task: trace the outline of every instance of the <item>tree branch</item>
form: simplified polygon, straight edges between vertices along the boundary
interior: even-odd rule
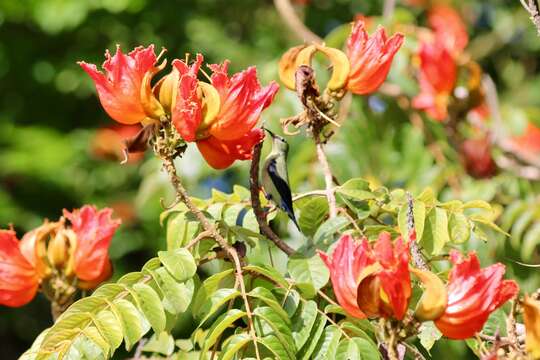
[[[289,0],[274,0],[274,5],[281,17],[285,23],[289,28],[296,36],[299,40],[310,43],[322,43],[323,41],[319,36],[314,33],[307,27],[305,25],[296,13],[294,8]]]
[[[266,221],[264,212],[261,206],[259,195],[259,165],[262,147],[262,141],[254,146],[252,156],[250,171],[250,181],[251,203],[261,232],[280,249],[288,255],[291,255],[296,251],[289,246],[276,234],[275,234]]]
[[[407,221],[409,237],[410,250],[413,261],[416,267],[423,270],[429,270],[429,267],[424,258],[418,246],[414,219],[414,200],[411,193],[407,191],[407,202],[408,206],[407,211]]]
[[[329,204],[330,218],[336,217],[337,213],[336,199],[335,197],[333,183],[333,178],[327,158],[323,148],[323,144],[318,140],[320,139],[315,138],[316,143],[316,147],[318,159],[321,165],[324,176],[326,187],[326,194]]]
[[[535,0],[520,0],[521,3],[524,8],[529,12],[531,20],[537,29],[537,32],[540,37],[540,14],[538,4],[539,3]]]
[[[240,287],[240,291],[245,305],[248,322],[249,331],[252,338],[257,359],[260,359],[258,347],[257,336],[255,332],[252,315],[245,287],[242,271],[242,265],[236,249],[229,244],[209,221],[202,212],[192,201],[182,183],[180,178],[177,174],[172,156],[162,156],[163,165],[176,192],[176,200],[181,201],[187,206],[191,213],[193,213],[201,224],[204,230],[210,237],[214,238],[219,245],[225,250],[235,267],[236,277]]]

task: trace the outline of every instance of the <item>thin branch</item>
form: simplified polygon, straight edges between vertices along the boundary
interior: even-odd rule
[[[262,142],[255,145],[253,149],[250,172],[250,181],[251,203],[261,232],[279,248],[288,255],[291,255],[296,251],[289,246],[276,234],[275,234],[266,221],[264,212],[261,206],[259,195],[259,165],[262,147]]]
[[[410,249],[414,264],[418,268],[424,270],[429,270],[429,267],[424,258],[418,246],[415,226],[414,215],[414,200],[411,193],[407,191],[407,223],[409,238]]]
[[[208,220],[202,212],[192,201],[182,183],[180,178],[176,172],[176,168],[174,164],[173,158],[169,156],[162,157],[164,167],[176,192],[176,199],[182,201],[196,217],[206,232],[225,250],[235,266],[236,278],[239,284],[242,297],[245,305],[248,322],[249,331],[252,338],[257,359],[260,359],[257,338],[254,327],[252,314],[245,287],[244,278],[243,278],[241,261],[235,248],[231,246]]]
[[[315,191],[311,191],[295,195],[293,198],[293,202],[301,199],[305,197],[316,196],[326,196],[326,190],[313,190]]]
[[[383,10],[383,17],[385,21],[385,22],[389,22],[393,16],[395,9],[396,4],[396,0],[386,0],[384,1]]]
[[[293,6],[289,0],[274,0],[274,4],[278,12],[285,23],[289,28],[296,36],[299,40],[304,41],[310,43],[323,43],[323,40],[317,35],[310,30],[297,15]]]
[[[189,249],[196,245],[198,242],[207,237],[211,237],[213,235],[208,231],[202,231],[185,246],[186,249]]]
[[[327,158],[323,148],[323,144],[316,138],[316,147],[318,159],[320,164],[321,164],[326,186],[326,194],[329,204],[330,218],[336,217],[337,213],[336,200],[334,192],[333,182],[333,178]]]
[[[531,20],[537,29],[537,32],[540,37],[540,14],[538,4],[536,0],[520,0],[521,3],[524,8],[529,12]]]

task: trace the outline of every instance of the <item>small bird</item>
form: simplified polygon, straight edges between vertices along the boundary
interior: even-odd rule
[[[266,157],[262,173],[262,183],[265,195],[268,200],[272,201],[281,209],[286,212],[289,218],[291,219],[301,233],[299,225],[294,214],[291,190],[289,183],[287,165],[287,158],[289,146],[284,138],[273,133],[269,129],[263,128],[272,138],[273,143],[271,153]]]

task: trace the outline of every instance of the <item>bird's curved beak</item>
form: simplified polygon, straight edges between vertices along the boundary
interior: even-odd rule
[[[275,134],[268,129],[264,127],[263,126],[263,130],[267,132],[268,132],[269,135],[273,138],[275,138]]]

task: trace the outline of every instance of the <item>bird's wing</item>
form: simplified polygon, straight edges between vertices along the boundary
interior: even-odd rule
[[[294,215],[292,203],[292,196],[290,188],[286,180],[282,178],[279,174],[277,170],[277,163],[276,159],[271,159],[268,164],[267,169],[268,173],[273,184],[281,196],[281,204],[278,204],[288,213]]]

